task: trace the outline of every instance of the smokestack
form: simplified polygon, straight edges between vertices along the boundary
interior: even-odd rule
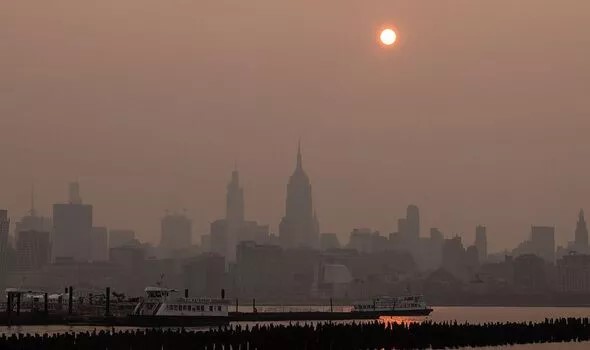
[[[80,194],[80,187],[78,182],[70,182],[69,185],[69,203],[72,204],[82,204],[82,200]]]

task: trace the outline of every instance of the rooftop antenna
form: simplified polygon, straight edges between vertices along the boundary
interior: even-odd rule
[[[32,184],[31,188],[31,192],[30,205],[31,203],[29,214],[34,217],[36,216],[35,201],[35,188],[34,184]]]

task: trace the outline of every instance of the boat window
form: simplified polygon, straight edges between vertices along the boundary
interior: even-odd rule
[[[209,306],[209,311],[213,311],[213,306]]]
[[[219,306],[217,307],[218,311],[221,311],[221,306]]]

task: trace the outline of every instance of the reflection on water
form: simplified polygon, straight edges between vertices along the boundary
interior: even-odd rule
[[[460,323],[466,322],[473,323],[498,322],[520,322],[529,321],[536,322],[543,321],[547,318],[551,318],[574,317],[578,318],[585,317],[590,317],[590,308],[586,307],[435,307],[433,313],[426,317],[381,317],[380,320],[384,322],[421,322],[425,320],[430,320],[434,322],[456,321]]]

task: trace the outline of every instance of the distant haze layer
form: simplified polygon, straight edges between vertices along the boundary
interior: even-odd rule
[[[487,224],[491,250],[513,246],[527,236],[531,224],[556,225],[559,244],[572,239],[578,208],[590,208],[590,98],[590,38],[588,31],[590,4],[587,0],[413,1],[374,0],[368,3],[355,0],[296,1],[156,0],[48,1],[0,1],[0,160],[0,204],[15,218],[28,210],[30,185],[36,183],[39,210],[48,216],[51,203],[65,201],[67,181],[80,180],[84,201],[95,205],[95,224],[118,228],[134,228],[142,239],[158,242],[159,221],[165,210],[187,208],[200,234],[208,231],[208,222],[223,215],[225,187],[235,160],[245,189],[247,218],[270,224],[274,232],[284,211],[285,185],[294,166],[297,140],[302,138],[303,164],[312,181],[314,202],[323,232],[338,232],[343,238],[355,227],[371,227],[388,234],[409,203],[420,206],[423,236],[434,225],[448,235],[460,232],[471,245],[476,224]],[[383,50],[377,42],[379,29],[385,24],[395,26],[399,37],[393,49]]]

